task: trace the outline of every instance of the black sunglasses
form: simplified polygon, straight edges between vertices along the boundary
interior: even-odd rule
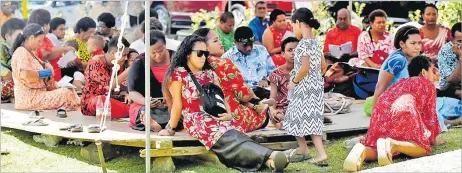
[[[194,50],[192,51],[196,52],[198,57],[206,56],[204,57],[207,58],[208,58],[210,54],[210,52],[209,51],[199,50]]]

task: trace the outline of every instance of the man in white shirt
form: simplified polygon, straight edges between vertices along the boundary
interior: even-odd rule
[[[53,18],[50,22],[50,29],[48,35],[47,33],[47,38],[52,42],[54,46],[58,48],[61,47],[64,42],[63,39],[65,35],[65,29],[66,31],[65,23],[66,25],[66,20],[62,18],[56,17],[57,18]]]

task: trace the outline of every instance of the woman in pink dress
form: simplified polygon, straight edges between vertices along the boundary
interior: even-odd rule
[[[451,32],[450,29],[441,25],[437,24],[438,12],[437,7],[433,4],[427,4],[423,11],[423,18],[425,22],[424,26],[420,29],[420,33],[422,40],[422,48],[423,54],[427,56],[432,60],[433,64],[437,65],[437,56],[439,51],[443,45],[452,40]]]
[[[358,39],[358,58],[354,58],[350,59],[349,64],[357,66],[365,66],[380,69],[380,68],[387,57],[395,50],[393,46],[393,37],[386,31],[386,27],[387,15],[383,10],[374,10],[369,16],[370,24],[371,28],[367,31],[363,31],[360,35]]]
[[[370,126],[365,139],[354,146],[344,163],[344,169],[348,171],[359,171],[364,160],[377,160],[380,166],[391,164],[393,156],[401,153],[413,157],[420,157],[431,154],[432,150],[431,145],[445,143],[437,138],[440,132],[440,128],[437,117],[436,110],[436,90],[433,83],[435,76],[433,71],[434,67],[429,58],[422,56],[418,56],[413,58],[408,66],[409,74],[411,78],[406,78],[402,79],[396,83],[379,97],[372,113]]]
[[[277,68],[278,67],[281,66],[285,64],[285,59],[281,54],[281,45],[283,38],[286,33],[291,35],[292,30],[291,25],[286,22],[286,14],[283,10],[275,9],[271,12],[270,17],[270,21],[272,24],[265,31],[263,35],[263,44],[268,51],[272,58],[273,62]]]
[[[42,42],[45,36],[42,26],[35,24],[29,24],[24,29],[22,34],[18,35],[12,47],[13,52],[11,65],[14,84],[15,108],[19,110],[54,110],[58,109],[75,110],[79,107],[80,99],[77,95],[74,89],[64,88],[56,88],[56,83],[53,78],[54,73],[53,68],[50,63],[40,60],[37,56],[37,52],[42,46]]]

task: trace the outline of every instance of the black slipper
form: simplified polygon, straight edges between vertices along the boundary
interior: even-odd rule
[[[65,110],[63,109],[58,109],[57,112],[57,117],[62,118],[67,118],[67,114]]]

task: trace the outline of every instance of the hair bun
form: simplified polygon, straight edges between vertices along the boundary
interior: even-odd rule
[[[315,29],[318,29],[320,26],[320,24],[318,20],[314,18],[311,18],[308,23],[309,26]]]

